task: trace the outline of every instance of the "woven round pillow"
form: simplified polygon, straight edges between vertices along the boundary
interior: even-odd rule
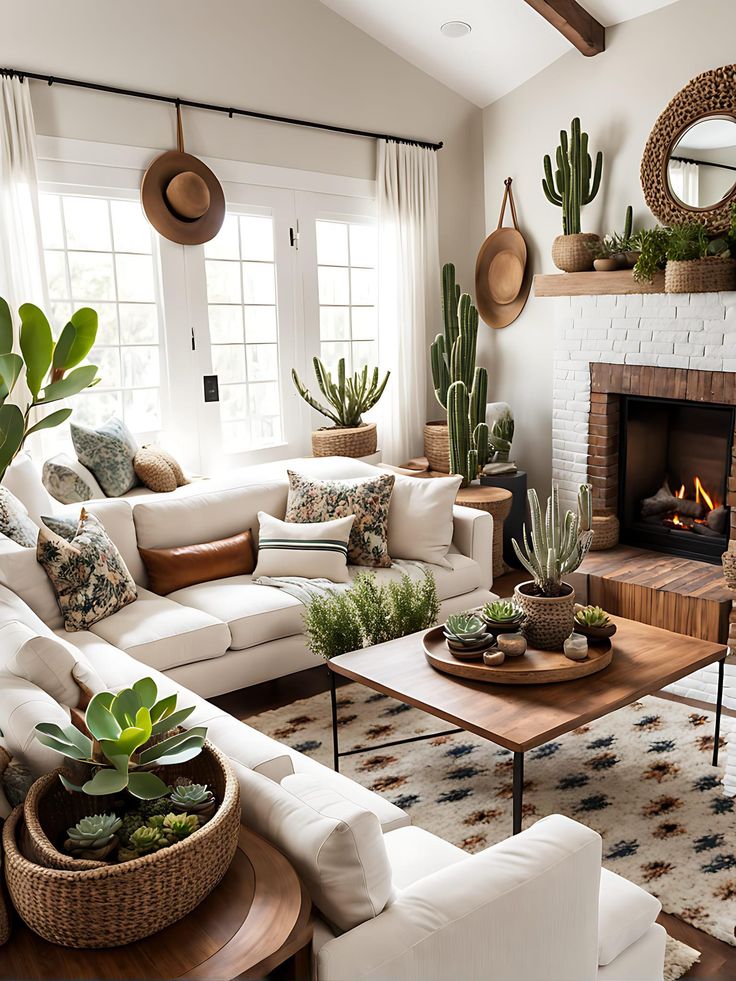
[[[144,446],[136,453],[133,463],[136,475],[147,488],[158,493],[171,492],[186,481],[180,466],[167,454],[155,447]]]

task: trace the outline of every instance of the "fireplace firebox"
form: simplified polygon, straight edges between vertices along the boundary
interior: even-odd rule
[[[734,407],[673,399],[623,395],[620,404],[618,507],[622,542],[690,558],[718,562],[728,543],[729,532],[728,483],[731,466],[735,414]]]

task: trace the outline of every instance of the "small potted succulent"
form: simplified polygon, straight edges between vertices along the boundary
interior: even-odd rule
[[[534,488],[527,491],[532,524],[529,535],[525,524],[521,544],[514,539],[513,546],[518,559],[531,575],[533,579],[515,586],[514,599],[527,616],[522,631],[532,645],[543,650],[561,650],[565,639],[573,631],[574,617],[575,590],[563,577],[577,569],[585,557],[592,541],[592,486],[585,483],[579,487],[577,513],[568,510],[563,519],[560,506],[558,486],[553,482],[552,494],[547,503],[546,518],[542,518],[538,497]]]
[[[444,635],[449,649],[457,658],[480,658],[482,652],[494,644],[494,637],[487,631],[485,622],[481,617],[471,613],[461,613],[449,616],[444,626]]]
[[[609,616],[601,607],[593,605],[577,608],[574,618],[574,632],[587,636],[589,641],[604,640],[610,638],[616,631],[616,625],[612,623]]]
[[[509,600],[499,600],[485,604],[481,611],[481,615],[491,633],[495,634],[515,632],[520,629],[525,619],[525,614],[521,607]]]
[[[617,240],[612,236],[606,236],[602,240],[592,243],[591,247],[594,269],[599,272],[609,272],[617,270],[620,265],[619,257],[621,254],[621,246]]]
[[[332,421],[334,425],[314,430],[312,434],[312,452],[315,457],[332,456],[364,457],[376,453],[377,443],[376,423],[363,423],[362,415],[376,405],[384,392],[390,373],[386,372],[383,379],[379,381],[379,368],[375,367],[370,375],[366,365],[349,379],[346,374],[345,359],[339,358],[336,381],[319,357],[313,357],[313,365],[319,388],[329,407],[319,403],[300,380],[296,370],[292,369],[292,379],[299,394],[312,408]]]
[[[118,847],[118,838],[117,834],[122,824],[122,819],[112,812],[111,814],[96,814],[83,818],[67,831],[67,838],[64,843],[64,849],[71,855],[82,859],[103,860]]]

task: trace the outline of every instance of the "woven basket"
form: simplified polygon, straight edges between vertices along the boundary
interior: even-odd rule
[[[326,427],[312,432],[312,451],[314,457],[340,456],[358,458],[375,454],[377,447],[377,431],[375,423],[368,423],[355,428]]]
[[[450,473],[449,429],[447,423],[442,421],[427,422],[424,427],[424,451],[430,470],[442,473]]]
[[[665,293],[691,293],[729,291],[736,289],[736,263],[733,259],[711,257],[688,261],[668,261],[665,268]]]
[[[722,554],[722,562],[725,580],[730,589],[736,591],[736,552],[730,549]]]
[[[593,516],[592,527],[594,533],[592,543],[590,547],[592,551],[606,550],[615,547],[619,541],[619,531],[620,529],[618,517],[612,515]]]
[[[601,240],[596,233],[576,233],[578,234],[562,235],[558,236],[554,239],[552,247],[552,258],[556,267],[566,272],[579,272],[593,270],[593,246]]]
[[[575,591],[569,584],[563,583],[563,590],[566,586],[569,592],[557,597],[545,597],[532,595],[522,590],[533,588],[533,583],[529,581],[515,586],[514,598],[526,615],[523,631],[530,645],[541,650],[562,650],[565,639],[572,633],[574,624]]]
[[[10,922],[10,910],[5,891],[4,882],[4,878],[2,874],[2,866],[3,862],[2,851],[2,844],[0,841],[0,946],[6,943],[9,938],[11,929]]]
[[[14,905],[30,928],[50,942],[77,948],[113,947],[135,942],[181,919],[206,897],[226,873],[236,850],[240,825],[239,785],[228,760],[208,742],[200,755],[188,763],[165,768],[170,781],[181,775],[209,784],[221,804],[214,816],[189,838],[149,855],[119,864],[95,863],[96,868],[79,869],[80,863],[75,862],[74,869],[40,865],[37,858],[49,863],[62,861],[52,843],[63,838],[66,828],[87,814],[110,811],[116,798],[69,794],[58,781],[59,769],[35,782],[23,806],[15,809],[3,828],[7,885]],[[24,812],[31,823],[26,828]],[[24,851],[30,841],[31,853]]]

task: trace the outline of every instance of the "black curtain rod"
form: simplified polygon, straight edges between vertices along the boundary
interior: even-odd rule
[[[21,82],[26,78],[47,82],[49,86],[55,84],[97,91],[208,111],[226,113],[231,118],[236,115],[285,124],[349,135],[418,146],[434,150],[440,150],[444,144],[357,129],[244,109],[200,102],[136,90],[127,89],[96,83],[11,68],[0,68],[0,75],[7,77],[18,77]]]
[[[720,169],[724,169],[732,171],[736,171],[736,166],[729,165],[721,163],[684,157],[680,156],[672,155],[669,159],[674,161],[711,167]]]

